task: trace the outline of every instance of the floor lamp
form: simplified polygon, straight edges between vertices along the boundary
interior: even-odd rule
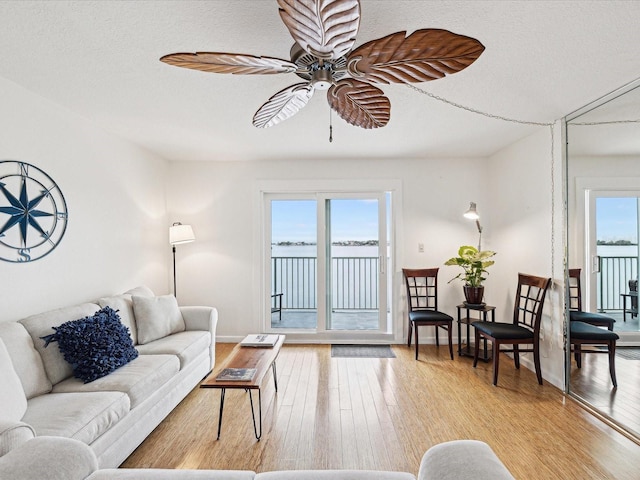
[[[464,213],[464,217],[470,219],[475,220],[476,224],[479,234],[478,251],[481,251],[481,244],[482,228],[479,221],[479,215],[476,208],[476,203],[470,201],[470,208]]]
[[[175,222],[170,228],[169,233],[169,241],[172,246],[173,258],[173,286],[174,296],[177,297],[176,288],[176,245],[189,243],[195,240],[194,232],[190,225],[183,225],[179,222]]]

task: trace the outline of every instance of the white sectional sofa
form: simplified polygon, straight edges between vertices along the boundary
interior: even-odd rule
[[[79,453],[79,458],[94,455],[97,468],[114,468],[120,465],[189,392],[212,370],[215,360],[215,336],[218,312],[212,307],[179,307],[172,296],[155,296],[147,287],[139,287],[123,294],[102,298],[92,302],[50,311],[16,321],[0,322],[0,446],[0,461],[18,447],[31,447],[34,453],[46,448],[52,436],[54,444],[69,438],[91,447],[89,453]],[[102,377],[86,383],[74,376],[74,370],[54,342],[46,346],[43,338],[56,332],[53,328],[70,321],[91,317],[104,307],[116,310],[123,325],[129,328],[132,343],[137,351],[137,357]]]
[[[413,473],[403,472],[359,470],[293,470],[256,473],[248,470],[201,470],[139,469],[97,469],[97,461],[91,449],[80,441],[59,437],[36,437],[0,458],[0,478],[15,480],[104,480],[417,480],[483,480],[514,480],[514,478],[486,443],[473,440],[459,440],[447,442],[433,446],[424,454],[416,477]]]

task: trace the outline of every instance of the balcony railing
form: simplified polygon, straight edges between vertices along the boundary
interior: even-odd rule
[[[378,310],[378,277],[379,259],[375,257],[333,257],[331,261],[332,282],[331,286],[332,309],[337,310]],[[282,309],[317,310],[316,286],[317,272],[317,257],[272,257],[272,283],[275,292],[283,293]],[[638,260],[636,256],[612,257],[600,256],[600,274],[597,279],[597,309],[603,311],[623,310],[621,293],[627,293],[629,280],[638,278]]]
[[[379,259],[375,257],[332,257],[331,262],[331,287],[332,309],[337,310],[374,310],[378,309],[378,275]],[[272,257],[272,284],[275,292],[283,293],[282,309],[317,309],[316,287],[317,271],[317,257]]]
[[[623,310],[621,293],[628,293],[629,289],[628,282],[630,280],[638,278],[638,257],[634,256],[614,257],[600,256],[600,273],[597,278],[597,307],[599,311]]]

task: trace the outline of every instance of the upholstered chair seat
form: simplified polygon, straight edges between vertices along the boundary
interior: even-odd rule
[[[498,339],[505,339],[509,338],[523,340],[534,338],[534,333],[530,329],[512,324],[494,322],[484,321],[473,322],[474,327],[481,332],[491,337]]]

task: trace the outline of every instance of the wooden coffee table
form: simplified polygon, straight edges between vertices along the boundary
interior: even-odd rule
[[[262,435],[262,420],[261,385],[265,376],[271,367],[273,372],[274,384],[277,393],[276,359],[285,339],[285,335],[278,335],[278,339],[274,347],[242,347],[240,344],[236,345],[225,361],[217,368],[200,384],[200,388],[216,388],[221,390],[217,440],[220,436],[226,389],[245,389],[249,395],[255,437],[259,441]],[[256,372],[250,381],[220,381],[216,379],[220,372],[227,368],[255,368]],[[256,424],[256,420],[252,395],[252,390],[258,390],[259,430]]]

